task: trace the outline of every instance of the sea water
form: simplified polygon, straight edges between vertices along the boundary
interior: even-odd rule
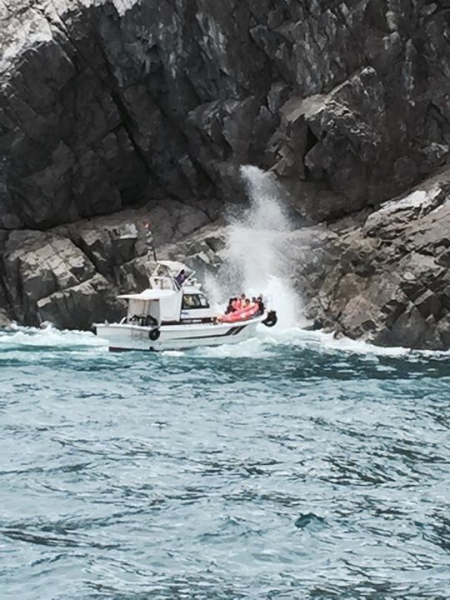
[[[0,334],[0,595],[2,599],[38,600],[105,598],[125,600],[275,598],[335,599],[446,598],[450,597],[450,456],[449,433],[450,374],[449,355],[379,349],[302,330],[273,328],[240,345],[180,352],[111,354],[97,337],[87,333],[18,329]]]

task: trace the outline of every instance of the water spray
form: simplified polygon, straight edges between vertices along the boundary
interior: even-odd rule
[[[225,295],[240,295],[243,291],[249,296],[258,296],[262,294],[269,306],[277,311],[282,329],[297,325],[300,311],[298,298],[285,274],[289,272],[288,260],[284,251],[286,236],[293,228],[283,204],[283,195],[279,185],[272,175],[254,166],[243,166],[240,171],[251,204],[239,214],[229,215],[226,231],[226,247],[221,253],[223,264],[219,270],[219,276],[216,282]]]

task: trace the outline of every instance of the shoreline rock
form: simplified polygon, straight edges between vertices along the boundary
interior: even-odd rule
[[[282,234],[280,246],[283,256],[278,274],[292,282],[302,302],[302,317],[311,323],[308,329],[323,329],[335,334],[383,346],[401,346],[414,349],[445,350],[450,347],[450,196],[450,168],[446,168],[407,193],[373,211],[364,210],[328,224],[324,223],[296,229]],[[191,238],[165,250],[170,258],[181,259],[186,256],[188,264],[203,274],[220,269],[223,260],[224,228],[209,226]]]
[[[289,270],[304,300],[307,316],[318,325],[336,329],[339,333],[380,343],[429,348],[449,348],[448,302],[447,165],[450,154],[450,112],[447,75],[450,69],[445,19],[437,6],[399,0],[394,7],[378,0],[355,4],[326,1],[309,5],[271,0],[212,3],[205,0],[18,0],[0,5],[0,315],[31,325],[53,319],[58,326],[79,326],[120,313],[121,305],[111,299],[120,289],[137,289],[144,283],[145,249],[140,219],[151,220],[157,246],[183,242],[180,248],[191,247],[199,265],[216,265],[219,237],[200,230],[224,216],[224,206],[245,204],[245,191],[239,178],[239,165],[250,164],[271,172],[290,195],[290,206],[305,227],[288,235],[285,249],[293,255]]]
[[[423,183],[413,191],[383,205],[372,213],[352,216],[319,229],[313,227],[306,245],[302,247],[302,231],[290,235],[289,244],[297,249],[295,279],[304,300],[308,317],[345,336],[385,346],[401,346],[417,349],[444,350],[450,348],[450,276],[448,270],[450,263],[450,168]],[[311,258],[315,251],[319,256]]]
[[[94,321],[115,320],[123,311],[123,304],[115,298],[125,289],[131,291],[141,289],[147,285],[146,265],[148,248],[146,237],[145,223],[154,223],[153,232],[155,245],[170,239],[178,240],[210,221],[204,213],[175,202],[168,201],[165,206],[122,211],[116,214],[90,219],[44,231],[20,230],[4,233],[0,260],[2,279],[5,291],[0,307],[5,315],[5,321],[16,321],[24,325],[38,326],[45,321],[51,322],[54,326],[67,329],[88,329]]]
[[[335,334],[384,346],[400,346],[416,349],[447,350],[450,345],[450,167],[405,194],[373,211],[364,210],[331,223],[306,226],[280,235],[284,259],[281,274],[292,281],[302,302],[304,318],[312,329],[324,329]],[[18,309],[13,313],[0,306],[1,325],[5,326],[9,318],[35,327],[46,321],[60,328],[89,329],[93,322],[122,318],[124,307],[116,298],[119,293],[143,289],[147,284],[148,269],[154,259],[148,252],[144,223],[151,213],[142,210],[124,212],[42,232],[19,231],[11,233],[3,243],[4,280],[11,301]],[[197,271],[201,278],[218,272],[223,263],[227,225],[223,220],[196,228],[197,221],[193,218],[191,234],[186,237],[179,232],[179,242],[157,246],[158,258],[184,260]]]

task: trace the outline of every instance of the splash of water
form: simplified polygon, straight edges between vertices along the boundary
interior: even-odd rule
[[[211,281],[209,287],[214,289],[215,297],[219,288],[234,296],[244,292],[249,296],[256,296],[262,293],[268,305],[276,310],[279,318],[278,329],[292,327],[298,324],[301,314],[299,299],[288,276],[289,266],[283,248],[286,234],[293,229],[283,207],[282,192],[272,175],[254,166],[243,166],[240,171],[250,200],[250,207],[239,214],[230,216],[226,232],[226,246],[222,254],[224,263],[219,272],[218,284]]]
[[[50,325],[43,328],[25,327],[13,325],[6,330],[0,330],[0,350],[3,351],[8,348],[23,348],[40,349],[47,347],[50,349],[58,348],[62,349],[66,348],[71,349],[75,347],[96,347],[107,348],[105,341],[90,332],[82,331],[59,330]]]

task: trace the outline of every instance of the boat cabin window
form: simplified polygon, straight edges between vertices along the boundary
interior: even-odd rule
[[[183,300],[182,309],[208,308],[210,308],[206,297],[200,294],[183,294]]]

